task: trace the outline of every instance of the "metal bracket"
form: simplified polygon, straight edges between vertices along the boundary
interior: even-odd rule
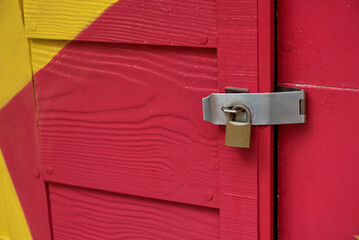
[[[291,88],[280,88],[279,92],[265,93],[214,93],[205,98],[202,99],[203,111],[203,119],[217,125],[225,125],[229,118],[229,114],[222,111],[222,108],[231,107],[238,105],[244,105],[250,109],[251,115],[252,125],[273,125],[282,124],[305,123],[306,116],[305,113],[305,91],[301,89]]]

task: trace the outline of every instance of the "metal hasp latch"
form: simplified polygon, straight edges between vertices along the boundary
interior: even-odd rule
[[[282,124],[305,123],[306,118],[305,111],[305,91],[301,89],[291,88],[278,88],[279,92],[265,93],[214,93],[205,98],[202,99],[203,109],[203,119],[217,125],[226,125],[226,124],[230,117],[230,110],[225,111],[224,109],[229,109],[234,106],[239,105],[243,105],[250,109],[251,119],[251,125],[273,125]]]

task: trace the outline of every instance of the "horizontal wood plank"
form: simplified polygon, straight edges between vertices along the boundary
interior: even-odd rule
[[[50,40],[36,39],[30,39],[31,60],[33,73],[34,74],[49,63],[54,56],[67,44],[71,41]]]
[[[25,0],[24,8],[26,29],[26,33],[29,38],[42,38],[47,39],[92,41],[101,42],[128,43],[177,46],[212,47],[216,47],[216,5],[214,0],[200,0],[196,1],[188,0],[177,1],[173,0],[163,1],[148,1],[126,0],[118,1],[111,5],[112,1],[104,0],[96,2],[88,0],[62,1],[32,0]]]
[[[73,187],[68,187],[50,183],[49,192],[51,205],[54,239],[59,240],[71,239],[76,240],[106,239],[106,240],[129,239],[158,239],[187,240],[192,239],[215,240],[219,239],[219,212],[215,209],[194,206],[135,197]]]
[[[217,90],[216,53],[214,49],[201,49],[108,44],[96,44],[71,42],[53,58],[49,64],[35,75],[35,83],[38,111],[38,119],[42,158],[46,180],[111,191],[212,207],[218,207],[218,127],[202,120],[202,110],[201,99]]]

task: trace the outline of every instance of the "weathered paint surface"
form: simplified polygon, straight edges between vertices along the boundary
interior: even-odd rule
[[[358,176],[359,168],[358,160],[359,132],[358,120],[359,86],[358,76],[359,72],[359,46],[358,42],[359,34],[359,2],[354,0],[338,1],[294,1],[278,1],[278,73],[280,85],[302,88],[306,90],[307,102],[307,124],[279,127],[279,192],[278,221],[279,239],[284,240],[309,240],[326,239],[330,240],[347,239],[355,239],[354,235],[358,235],[359,229],[359,180]]]

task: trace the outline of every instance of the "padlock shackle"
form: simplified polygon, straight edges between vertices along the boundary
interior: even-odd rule
[[[248,107],[244,105],[240,104],[234,106],[229,108],[227,107],[222,107],[222,111],[226,113],[229,113],[230,115],[231,120],[235,121],[235,117],[232,117],[239,113],[239,111],[243,111],[243,109],[246,113],[246,122],[251,122],[251,113]]]
[[[242,110],[243,112],[243,109],[246,113],[246,122],[249,122],[250,124],[251,120],[251,113],[248,107],[244,105],[240,104],[238,105],[236,105],[232,107],[232,110]],[[236,114],[238,113],[238,111],[235,113],[233,114]]]

